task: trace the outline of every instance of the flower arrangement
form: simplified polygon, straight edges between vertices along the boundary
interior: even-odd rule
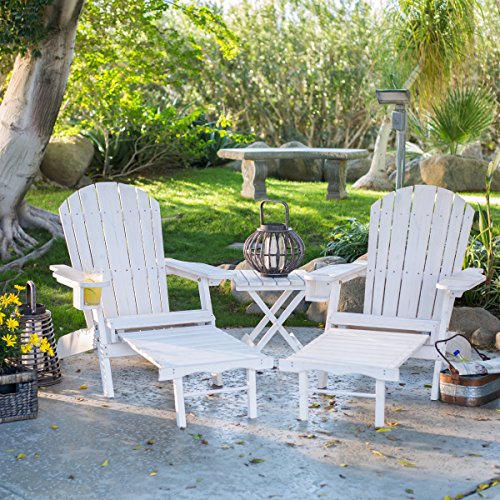
[[[19,366],[23,354],[27,354],[38,348],[41,352],[46,353],[50,356],[54,356],[54,351],[46,338],[41,338],[35,333],[30,336],[27,342],[22,341],[22,332],[19,321],[21,314],[19,308],[22,304],[18,293],[27,287],[15,285],[16,293],[6,293],[0,296],[0,374],[5,374],[15,372]]]

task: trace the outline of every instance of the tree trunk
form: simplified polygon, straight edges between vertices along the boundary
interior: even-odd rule
[[[386,171],[386,154],[390,135],[392,127],[392,122],[391,115],[395,108],[395,105],[389,105],[376,139],[370,170],[353,184],[353,188],[360,189],[385,190],[390,190],[393,186]],[[417,79],[421,71],[421,66],[417,65],[413,70],[403,87],[407,89],[411,88]]]
[[[77,24],[84,0],[56,0],[46,9],[45,18],[50,34],[38,47],[42,55],[35,57],[32,52],[17,56],[10,82],[0,107],[0,259],[8,259],[12,253],[21,254],[37,243],[22,229],[30,226],[41,227],[48,230],[53,234],[62,234],[58,217],[28,206],[23,199],[38,171],[48,142],[52,133],[66,87],[70,68],[74,52],[74,44]]]

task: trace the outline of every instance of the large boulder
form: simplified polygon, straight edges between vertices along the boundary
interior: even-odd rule
[[[477,142],[472,143],[465,147],[461,154],[461,156],[465,157],[474,158],[481,160],[483,160],[482,148],[481,144],[478,140]]]
[[[420,170],[420,165],[423,159],[421,156],[410,161],[405,167],[405,172],[404,185],[407,186],[412,185],[425,184],[422,178]],[[394,186],[396,182],[396,171],[393,171],[389,177]]]
[[[294,181],[321,181],[323,178],[321,162],[313,159],[280,159],[277,178]],[[307,146],[297,141],[292,141],[281,146],[281,148],[307,148]]]
[[[495,343],[495,336],[500,330],[500,319],[481,307],[455,307],[451,316],[450,327],[450,331],[465,335],[472,343],[481,347],[492,347]]]
[[[347,170],[346,179],[348,183],[353,183],[368,172],[371,165],[371,158],[361,158],[363,159],[351,160],[347,162]]]
[[[268,171],[268,177],[276,177],[278,172],[278,162],[275,160],[266,160]],[[264,142],[260,141],[255,142],[245,147],[248,148],[255,148],[259,149],[264,148],[270,148],[270,146]],[[241,171],[241,167],[242,161],[235,161],[230,163],[230,168],[237,171]]]
[[[94,146],[89,140],[81,136],[74,136],[70,137],[60,137],[52,138],[47,146],[41,166],[41,173],[50,180],[64,186],[71,187],[76,186],[89,167],[93,158],[94,152]]]
[[[421,162],[420,167],[421,176],[425,184],[435,185],[441,187],[454,191],[485,191],[485,178],[488,162],[478,159],[453,155],[437,155],[425,159]],[[495,192],[500,190],[500,167],[494,175],[493,179],[492,188]]]

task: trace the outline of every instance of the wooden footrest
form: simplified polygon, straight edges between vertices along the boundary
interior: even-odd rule
[[[146,331],[120,334],[119,337],[124,341],[135,351],[153,364],[159,368],[159,381],[176,379],[196,372],[213,372],[218,373],[226,370],[239,368],[254,369],[264,369],[273,367],[274,359],[262,354],[256,349],[247,345],[221,330],[211,325],[199,326]]]
[[[419,334],[384,332],[376,332],[346,329],[330,329],[298,352],[288,358],[281,360],[279,364],[280,370],[298,372],[309,370],[318,370],[341,375],[350,373],[367,375],[381,380],[399,381],[399,367],[428,340],[428,335]]]

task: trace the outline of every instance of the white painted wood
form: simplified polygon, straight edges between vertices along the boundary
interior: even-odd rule
[[[257,418],[257,405],[256,382],[256,371],[250,368],[247,372],[247,377],[248,389],[247,393],[248,401],[248,417],[251,419]]]
[[[482,273],[482,269],[468,268],[461,271],[456,272],[447,278],[437,283],[436,287],[439,289],[447,290],[452,293],[455,297],[459,297],[466,291],[471,289],[485,281],[486,277]]]
[[[81,309],[89,309],[82,306],[84,288],[104,287],[101,305],[85,311],[87,324],[96,327],[85,332],[76,332],[60,341],[63,354],[80,352],[96,344],[104,394],[108,397],[114,397],[110,358],[140,353],[159,368],[159,380],[173,380],[178,426],[185,427],[186,421],[182,378],[186,375],[202,371],[212,373],[218,383],[222,383],[221,372],[232,369],[242,368],[248,370],[249,383],[243,388],[249,392],[249,412],[251,419],[256,416],[256,398],[255,369],[273,368],[274,360],[215,328],[209,286],[231,277],[232,273],[202,264],[170,260],[169,265],[165,262],[159,203],[144,192],[131,186],[113,183],[102,183],[95,186],[88,186],[70,196],[60,209],[61,217],[73,266],[52,266],[54,276],[59,282],[74,288],[75,306]],[[201,310],[169,312],[166,278],[167,266],[169,273],[185,275],[199,284]],[[103,283],[84,283],[84,271],[102,271],[106,278]],[[242,388],[229,388],[228,393]]]
[[[436,332],[440,325],[439,321],[417,319],[396,317],[377,316],[373,315],[339,312],[332,314],[331,322],[333,326],[347,325],[355,327],[362,327],[370,329],[378,329],[404,331],[404,330],[426,333]]]
[[[376,383],[376,398],[375,421],[375,427],[380,428],[385,426],[385,382],[382,380],[376,380],[375,385]]]
[[[322,389],[326,389],[328,384],[328,372],[324,371],[319,371],[318,373],[317,388],[321,390]]]
[[[57,345],[57,352],[59,359],[64,359],[64,358],[94,349],[94,333],[93,329],[81,329],[66,335],[59,338]]]
[[[300,371],[299,374],[299,419],[304,421],[308,419],[308,375],[307,371]]]
[[[173,382],[174,392],[174,397],[176,413],[176,418],[177,426],[181,429],[186,428],[187,424],[186,420],[185,405],[184,396],[183,381],[183,377],[175,378]]]
[[[368,252],[365,292],[364,307],[364,312],[367,314],[372,314],[373,299],[374,293],[374,281],[376,273],[377,249],[379,234],[379,225],[382,201],[379,200],[371,206],[370,213],[369,231]]]

